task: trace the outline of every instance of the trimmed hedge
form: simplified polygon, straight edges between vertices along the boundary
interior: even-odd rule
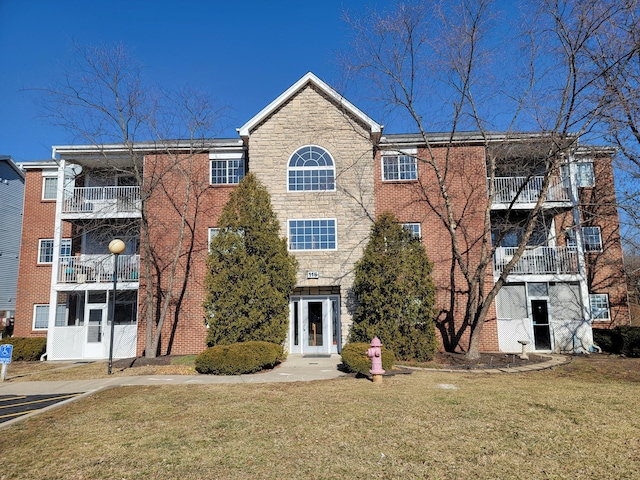
[[[604,351],[609,353],[625,355],[631,357],[640,357],[640,327],[634,326],[618,326],[612,329],[593,329],[594,342]]]
[[[281,345],[262,341],[251,341],[233,344],[213,346],[198,355],[195,360],[195,370],[202,374],[227,375],[237,375],[257,372],[274,366],[283,358],[283,350]]]
[[[370,345],[366,343],[355,342],[347,344],[343,347],[341,355],[343,364],[348,371],[368,375],[371,368],[371,360],[367,355],[367,351],[370,347]],[[382,366],[384,370],[392,370],[395,363],[395,354],[391,351],[382,346]]]
[[[0,344],[12,344],[13,346],[12,361],[39,361],[41,356],[45,353],[46,349],[47,339],[43,337],[24,338],[22,337],[11,337],[9,338],[4,338],[0,340]]]

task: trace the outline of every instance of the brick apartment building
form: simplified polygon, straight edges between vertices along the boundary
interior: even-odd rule
[[[148,304],[168,309],[158,353],[193,354],[206,348],[202,305],[207,248],[231,189],[251,170],[268,189],[283,233],[299,263],[298,283],[290,302],[290,326],[286,349],[291,353],[339,353],[349,331],[355,301],[351,292],[354,263],[361,257],[374,217],[388,209],[421,239],[434,266],[433,274],[437,289],[438,325],[447,344],[446,331],[460,327],[464,304],[451,301],[450,290],[461,288],[453,273],[450,241],[438,214],[440,207],[423,200],[435,184],[432,171],[419,160],[426,147],[423,136],[408,134],[383,135],[382,127],[309,72],[239,129],[239,138],[207,140],[197,145],[183,141],[159,144],[54,147],[54,160],[26,164],[26,191],[15,328],[15,336],[47,336],[48,359],[95,359],[108,357],[110,334],[107,322],[115,262],[106,245],[116,236],[124,240],[127,248],[118,258],[118,290],[115,313],[114,357],[130,357],[144,352]],[[519,340],[529,340],[536,351],[571,351],[588,349],[592,344],[592,328],[629,323],[629,318],[611,164],[612,149],[576,146],[569,151],[542,204],[543,213],[520,260],[514,266],[487,319],[480,348],[489,351],[519,352]],[[457,223],[467,245],[464,255],[476,256],[489,197],[486,162],[487,149],[509,147],[508,152],[544,140],[544,135],[461,134],[452,139],[435,133],[428,138],[432,157],[449,163],[449,191],[458,206]],[[536,205],[543,179],[513,160],[527,155],[504,156],[504,169],[496,176],[491,207],[491,226],[510,226],[496,249],[486,282],[494,282],[512,257],[523,232],[518,222]],[[145,255],[155,257],[154,271],[141,276]],[[141,244],[141,222],[149,233],[149,244]],[[151,286],[144,285],[143,278],[154,278]]]

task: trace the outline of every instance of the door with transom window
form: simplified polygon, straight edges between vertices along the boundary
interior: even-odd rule
[[[338,353],[340,348],[340,326],[339,319],[340,299],[338,295],[333,296],[316,296],[292,297],[290,305],[290,329],[289,333],[290,353],[315,354],[327,354]]]

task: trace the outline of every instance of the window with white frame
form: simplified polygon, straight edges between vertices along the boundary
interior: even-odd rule
[[[584,161],[576,163],[577,187],[590,187],[595,185],[595,179],[593,165],[593,161]]]
[[[574,248],[578,247],[577,246],[576,232],[574,227],[572,227],[566,231],[566,243],[567,247]]]
[[[582,230],[584,241],[584,248],[586,252],[597,252],[602,251],[602,245],[601,232],[600,227],[583,227]]]
[[[32,330],[45,330],[48,328],[49,304],[41,304],[39,305],[34,305],[33,325]],[[66,304],[58,304],[56,310],[55,326],[64,326],[66,319]]]
[[[405,229],[410,231],[416,238],[420,239],[421,237],[421,227],[420,223],[405,223],[401,226]]]
[[[291,157],[288,164],[288,191],[335,191],[335,169],[334,162],[329,152],[322,148],[317,146],[305,146],[297,150]]]
[[[388,154],[383,153],[382,158],[382,162],[383,180],[388,181],[417,180],[417,158],[413,155],[404,153],[402,154]]]
[[[38,264],[50,264],[53,262],[54,250],[54,239],[39,239],[38,260]],[[62,239],[60,246],[60,256],[71,256],[71,239]]]
[[[208,248],[210,252],[211,250],[211,243],[214,237],[218,235],[220,230],[219,228],[215,227],[210,227],[208,230]]]
[[[289,246],[290,250],[334,250],[337,248],[336,233],[336,219],[301,219],[299,220],[288,220],[289,234]]]
[[[216,153],[210,154],[210,162],[211,166],[210,175],[210,183],[214,185],[237,184],[244,178],[245,172],[245,165],[244,154],[240,152],[234,152],[230,153]]]
[[[609,303],[608,294],[590,294],[589,296],[591,307],[591,314],[592,320],[610,320],[610,308]]]
[[[42,193],[42,200],[57,200],[57,188],[58,180],[57,176],[43,176]]]

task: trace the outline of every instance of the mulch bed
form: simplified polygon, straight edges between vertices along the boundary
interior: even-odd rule
[[[115,360],[112,365],[116,368],[131,368],[149,366],[158,366],[171,365],[173,360],[177,358],[181,357],[181,355],[166,355],[162,356],[158,356],[154,358],[140,357]]]
[[[529,360],[524,360],[520,358],[518,354],[490,353],[481,353],[479,359],[475,360],[469,360],[464,353],[439,352],[433,362],[445,368],[462,369],[491,368],[500,368],[520,366],[541,362],[546,360],[547,358],[543,356],[534,354],[529,354]],[[174,359],[180,357],[179,355],[166,355],[153,358],[141,357],[117,360],[113,362],[113,367],[122,369],[149,366],[158,366],[171,365]]]
[[[464,353],[439,352],[433,362],[444,367],[459,369],[492,368],[500,368],[522,366],[543,362],[549,358],[542,355],[532,354],[528,354],[529,359],[527,360],[520,358],[519,354],[491,353],[481,353],[479,359],[473,360],[468,359]]]

